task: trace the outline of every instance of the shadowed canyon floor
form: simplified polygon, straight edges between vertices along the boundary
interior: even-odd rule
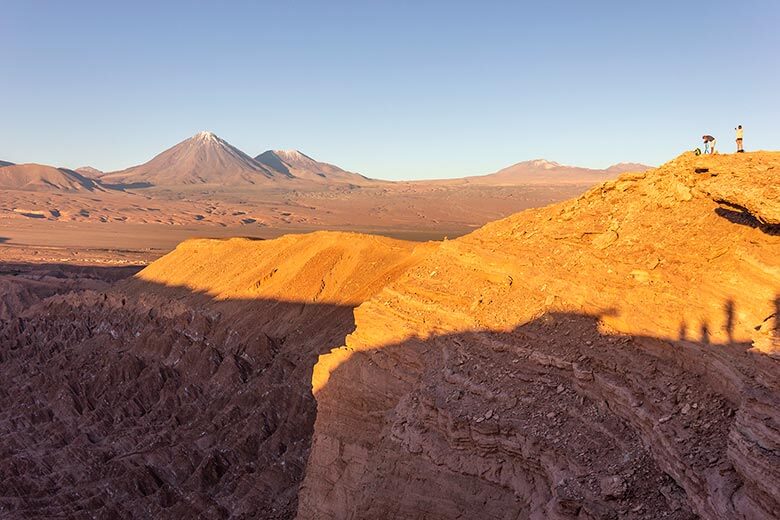
[[[658,169],[609,181],[570,201],[513,215],[453,241],[418,243],[347,233],[323,232],[266,240],[189,240],[133,277],[112,283],[136,268],[101,267],[79,284],[52,276],[57,267],[4,267],[2,282],[15,287],[4,301],[0,339],[0,517],[233,518],[483,518],[490,519],[559,518],[777,518],[780,514],[780,312],[779,153],[702,157],[684,155]]]

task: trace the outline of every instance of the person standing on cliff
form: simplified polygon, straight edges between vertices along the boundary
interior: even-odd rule
[[[738,127],[734,130],[736,131],[736,135],[737,153],[744,153],[743,144],[743,130],[742,125],[738,125]]]
[[[710,135],[704,135],[702,137],[704,144],[704,154],[715,154],[715,143],[716,141],[714,137]]]

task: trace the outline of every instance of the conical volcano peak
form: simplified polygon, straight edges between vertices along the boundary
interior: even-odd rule
[[[320,163],[298,150],[292,149],[287,150],[274,150],[273,153],[281,160],[293,166],[304,167],[316,167]]]
[[[268,150],[255,157],[256,161],[275,170],[291,176],[320,183],[326,182],[343,183],[365,183],[368,179],[359,174],[349,172],[331,164],[320,162],[296,149],[277,150]]]
[[[105,176],[106,180],[119,183],[143,183],[159,186],[174,186],[190,184],[239,185],[266,184],[285,177],[259,163],[249,156],[212,132],[202,131],[157,155],[147,163],[118,172],[114,172]]]
[[[217,142],[221,142],[222,140],[212,132],[208,131],[202,131],[192,137],[195,139],[208,142],[208,141]]]
[[[273,150],[278,155],[289,159],[310,158],[298,150],[292,149],[285,150]]]
[[[562,166],[561,164],[556,162],[547,160],[542,158],[543,159],[537,159],[525,162],[529,165],[534,167],[546,169],[550,169]]]

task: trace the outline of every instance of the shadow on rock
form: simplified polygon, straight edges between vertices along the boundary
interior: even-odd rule
[[[771,225],[762,223],[754,216],[745,210],[738,208],[733,209],[722,207],[715,208],[715,213],[733,223],[757,229],[771,236],[780,236],[780,226]]]
[[[310,387],[312,367],[319,355],[342,343],[355,326],[351,306],[260,300],[217,300],[207,295],[133,279],[108,290],[92,290],[55,295],[0,324],[0,510],[4,516],[34,518],[90,516],[128,518],[293,518],[297,504],[297,493],[308,455],[316,409]]]
[[[760,425],[780,425],[780,366],[775,359],[748,351],[750,343],[713,344],[706,330],[699,342],[604,332],[597,316],[551,312],[510,332],[465,332],[364,350],[344,347],[323,358],[315,368],[315,378],[328,379],[317,394],[318,412],[311,456],[299,499],[301,519],[373,518],[479,518],[483,519],[548,518],[771,518],[780,506],[780,470],[776,453],[758,447],[780,445],[780,429]],[[735,314],[734,304],[725,303],[723,312]]]
[[[0,510],[11,517],[228,518],[319,518],[507,518],[530,517],[652,518],[737,517],[761,518],[778,506],[780,477],[773,453],[757,447],[778,445],[777,430],[755,426],[778,423],[778,366],[775,360],[747,352],[748,343],[721,344],[604,333],[596,316],[552,312],[509,332],[477,331],[415,339],[370,350],[336,349],[355,328],[353,306],[263,299],[225,299],[136,279],[118,282],[112,289],[55,294],[0,324]],[[312,374],[332,355],[342,355],[315,399],[311,393]]]

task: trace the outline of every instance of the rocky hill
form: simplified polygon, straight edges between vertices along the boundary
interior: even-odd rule
[[[535,518],[776,518],[780,510],[780,349],[779,339],[780,259],[780,153],[703,156],[684,155],[658,169],[626,175],[598,186],[575,200],[513,215],[456,240],[419,244],[355,234],[321,232],[271,240],[189,240],[135,276],[113,285],[84,285],[85,291],[30,289],[6,301],[0,334],[0,516],[34,518],[83,515],[126,518]]]
[[[652,167],[641,163],[626,162],[622,162],[611,165],[605,171],[615,173],[642,172],[646,171],[653,168]]]
[[[98,183],[74,171],[63,168],[57,168],[38,164],[31,163],[27,164],[8,165],[0,167],[0,189],[9,190],[36,191],[89,192],[104,191],[103,187]]]
[[[780,510],[780,364],[776,326],[780,300],[780,237],[775,223],[780,199],[780,154],[756,154],[698,157],[687,154],[656,170],[628,175],[596,187],[576,200],[514,215],[441,247],[355,311],[356,329],[343,347],[321,357],[314,370],[313,387],[318,403],[313,445],[300,496],[299,519],[358,518],[776,518]]]

